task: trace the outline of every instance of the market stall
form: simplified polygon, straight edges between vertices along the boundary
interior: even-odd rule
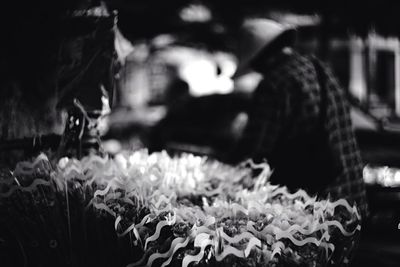
[[[396,31],[377,16],[362,16],[358,23],[350,22],[357,7],[352,5],[343,13],[331,3],[326,8],[315,4],[297,4],[288,9],[285,4],[235,1],[177,1],[173,2],[153,1],[77,1],[57,7],[46,2],[35,8],[36,13],[24,8],[14,19],[20,22],[13,27],[5,51],[12,51],[0,61],[4,79],[0,83],[0,266],[163,266],[368,266],[371,262],[377,266],[397,266],[399,262],[400,180],[398,117],[398,39],[375,34],[367,28],[375,21],[384,34],[394,35]],[[273,171],[265,159],[261,163],[250,160],[234,164],[223,161],[241,136],[249,120],[250,99],[261,78],[258,73],[252,73],[238,82],[231,79],[238,64],[233,52],[239,22],[248,15],[266,16],[297,25],[299,37],[296,48],[303,52],[314,52],[330,62],[352,103],[352,117],[361,150],[370,216],[362,219],[358,205],[341,198],[323,197],[269,183]],[[39,40],[32,50],[26,50],[23,36]],[[383,55],[374,52],[376,47],[385,50]],[[354,30],[350,38],[342,33]],[[24,29],[21,37],[17,33],[19,28]]]
[[[285,187],[272,186],[267,182],[270,171],[268,164],[255,165],[251,162],[235,167],[202,157],[186,154],[171,158],[166,152],[150,154],[144,150],[116,155],[114,158],[94,156],[89,156],[82,159],[66,158],[55,161],[43,154],[29,162],[20,162],[13,171],[1,173],[1,216],[2,256],[7,266],[118,266],[187,266],[192,265],[211,266],[215,265],[262,266],[328,266],[347,265],[353,255],[361,230],[360,219],[356,206],[350,206],[345,200],[331,201],[311,197],[301,190],[291,194]]]

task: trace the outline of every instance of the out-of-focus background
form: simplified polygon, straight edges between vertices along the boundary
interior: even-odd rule
[[[361,4],[349,1],[315,1],[209,0],[179,0],[173,1],[151,0],[109,0],[102,3],[111,11],[115,11],[112,23],[103,27],[112,31],[118,68],[114,71],[117,78],[109,98],[111,113],[102,120],[102,145],[108,153],[114,154],[124,149],[148,148],[152,151],[164,149],[174,154],[185,151],[217,158],[233,144],[246,124],[246,108],[250,96],[260,77],[252,73],[234,82],[231,78],[238,63],[234,55],[236,35],[243,18],[250,16],[268,17],[296,26],[298,35],[296,46],[299,51],[315,53],[331,67],[348,94],[352,107],[352,118],[365,165],[365,179],[367,183],[371,217],[355,262],[361,266],[369,265],[373,262],[377,266],[397,266],[400,262],[400,236],[397,227],[400,217],[400,66],[399,16],[400,3],[372,0],[365,1]],[[97,1],[55,1],[45,0],[33,1],[21,0],[1,4],[0,79],[0,149],[1,165],[10,165],[41,150],[50,150],[58,147],[66,125],[67,115],[60,102],[65,96],[60,78],[65,70],[80,64],[80,53],[89,54],[105,40],[89,35],[96,31],[90,23],[66,23],[67,17],[74,11],[92,4]],[[59,63],[69,36],[79,36],[75,39],[93,38],[98,41],[79,47],[79,42],[72,43],[76,52],[68,57],[69,61]],[[83,88],[79,94],[81,98],[90,101],[97,97]],[[88,66],[103,66],[101,60],[94,63],[89,60]],[[92,72],[92,77],[102,77],[106,72]],[[78,73],[63,78],[73,80]]]

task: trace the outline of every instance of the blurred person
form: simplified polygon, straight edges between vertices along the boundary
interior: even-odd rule
[[[254,18],[245,21],[240,31],[238,53],[238,67],[234,79],[252,70],[262,74],[262,79],[253,94],[248,115],[248,122],[240,139],[234,149],[228,153],[227,160],[233,164],[249,158],[258,161],[267,160],[274,170],[270,178],[271,183],[285,185],[291,190],[304,189],[311,194],[317,194],[321,197],[331,197],[332,199],[345,198],[351,203],[356,202],[362,216],[367,216],[367,205],[361,157],[352,127],[349,108],[345,93],[329,69],[313,56],[300,54],[293,49],[296,36],[295,29],[267,19]]]
[[[61,39],[57,56],[57,108],[61,111],[65,110],[68,114],[67,120],[58,151],[58,156],[70,156],[81,157],[88,154],[101,152],[101,144],[100,137],[107,127],[105,117],[109,113],[113,102],[118,74],[121,64],[121,48],[116,49],[116,43],[121,44],[121,35],[116,39],[118,33],[116,29],[117,17],[116,13],[108,11],[107,7],[97,1],[80,1],[80,7],[64,18],[61,29]]]
[[[175,65],[171,64],[167,64],[166,67],[167,72],[168,80],[165,93],[165,101],[169,108],[173,108],[177,105],[180,105],[186,101],[190,96],[190,92],[189,85],[179,74],[179,67]]]

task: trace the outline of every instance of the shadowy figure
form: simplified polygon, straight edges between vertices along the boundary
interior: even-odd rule
[[[364,217],[368,213],[362,172],[363,166],[353,130],[346,94],[328,68],[313,56],[299,54],[293,47],[296,35],[295,29],[290,28],[271,20],[254,18],[245,21],[240,31],[238,55],[239,63],[235,78],[240,76],[251,70],[261,73],[263,78],[255,90],[249,112],[249,121],[239,142],[228,154],[227,160],[233,164],[252,157],[255,161],[267,160],[274,170],[270,180],[274,183],[288,186],[292,190],[302,188],[313,194],[347,199],[351,203],[356,202]]]

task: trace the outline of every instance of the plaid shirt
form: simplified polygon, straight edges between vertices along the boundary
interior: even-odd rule
[[[288,180],[279,180],[283,177],[278,177],[275,182],[287,185],[294,182],[293,188],[301,187],[306,189],[313,186],[316,180],[308,181],[304,178],[319,164],[307,160],[308,151],[313,149],[322,155],[316,155],[316,159],[329,155],[329,164],[335,167],[335,173],[331,179],[315,192],[322,196],[329,196],[334,199],[345,198],[351,203],[355,201],[363,216],[367,216],[367,206],[365,188],[362,175],[363,165],[352,127],[348,103],[344,92],[330,71],[321,64],[316,69],[316,63],[314,59],[294,53],[288,54],[281,53],[275,60],[265,64],[262,71],[264,78],[255,91],[252,103],[249,112],[249,120],[240,142],[235,153],[238,160],[250,157],[257,160],[267,159],[277,173],[285,173],[292,177]],[[322,140],[325,140],[326,152],[313,148],[308,147],[319,136],[323,136]],[[331,172],[328,168],[321,167],[324,178]],[[318,180],[322,179],[318,174]]]

